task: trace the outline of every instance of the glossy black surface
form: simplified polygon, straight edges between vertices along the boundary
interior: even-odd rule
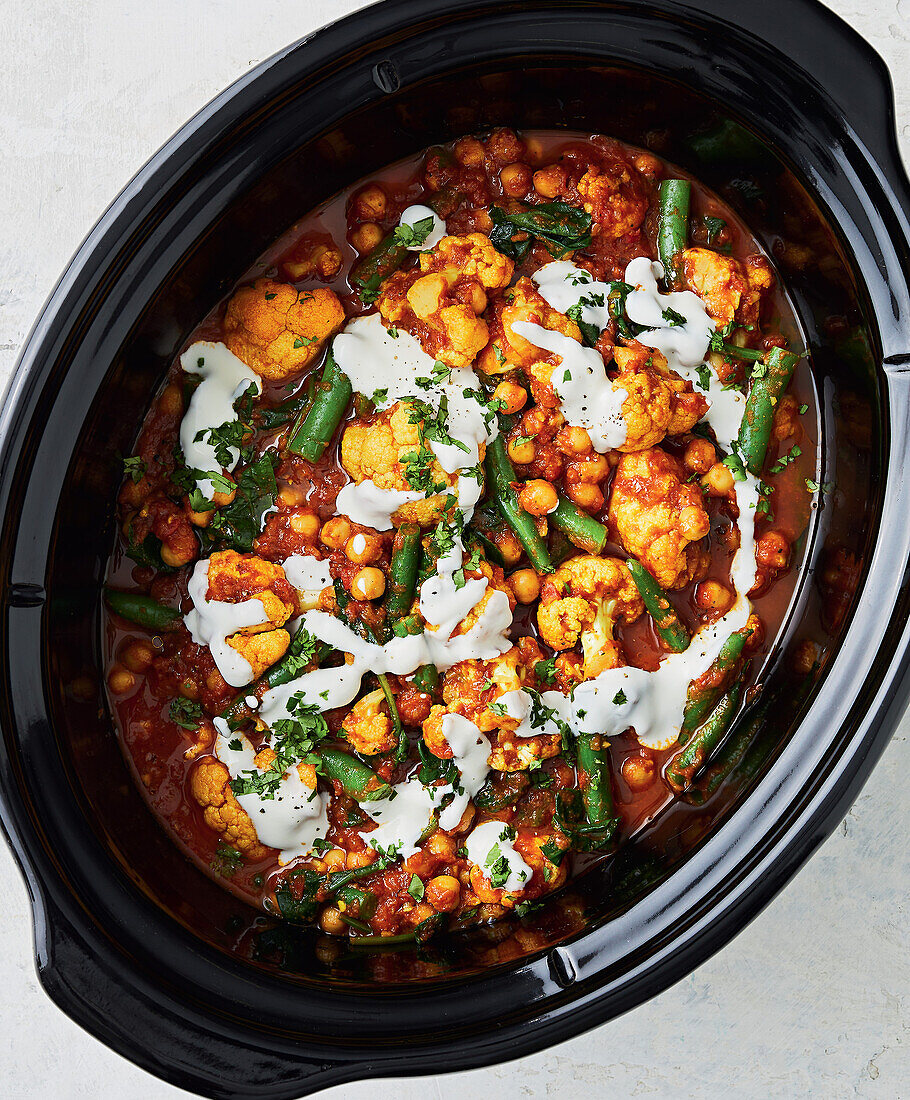
[[[103,1041],[157,1074],[208,1096],[290,1097],[354,1077],[465,1068],[530,1052],[616,1015],[666,987],[722,945],[775,894],[838,820],[878,757],[906,702],[908,491],[903,475],[910,393],[907,185],[896,153],[888,76],[878,57],[841,22],[810,1],[675,3],[402,1],[376,6],[313,36],[256,69],[197,116],[142,170],[101,220],[67,270],[27,343],[2,414],[0,688],[2,817],[33,894],[40,979],[58,1004]],[[439,139],[502,123],[600,131],[652,148],[724,191],[777,255],[808,338],[824,409],[824,479],[838,483],[808,532],[807,566],[765,682],[773,713],[747,766],[705,810],[673,805],[615,864],[592,873],[516,935],[512,926],[447,944],[429,954],[331,958],[311,934],[277,930],[219,889],[181,855],[152,820],[123,763],[98,691],[98,593],[112,528],[118,452],[126,453],[170,357],[203,312],[294,218],[353,179]],[[841,623],[824,622],[819,602],[832,552],[838,548],[855,556],[861,583]],[[799,696],[788,670],[791,646],[809,634],[830,648],[810,693]],[[729,117],[747,125],[760,140],[719,158],[691,136]]]

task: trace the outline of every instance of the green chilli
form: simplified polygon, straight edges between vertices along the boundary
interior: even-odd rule
[[[352,389],[350,381],[336,363],[330,351],[326,360],[321,379],[317,385],[314,398],[308,409],[302,413],[293,430],[287,445],[287,450],[315,463],[321,458],[339,425],[351,401]]]
[[[660,182],[657,240],[659,257],[664,269],[666,281],[672,286],[679,284],[682,280],[679,258],[687,246],[691,185],[687,180],[669,179]]]
[[[648,612],[651,616],[659,634],[672,652],[684,652],[690,644],[690,635],[669,600],[665,592],[647,569],[634,559],[627,559],[626,564]]]
[[[177,609],[163,605],[149,597],[136,593],[129,593],[105,587],[104,592],[105,601],[110,609],[124,619],[148,629],[161,632],[176,629],[182,618],[181,612]]]
[[[581,510],[567,498],[560,493],[557,508],[547,516],[552,525],[563,533],[577,547],[591,554],[600,554],[608,540],[608,533],[605,526]]]
[[[775,413],[778,403],[788,386],[800,356],[774,347],[765,355],[762,372],[754,370],[738,438],[738,450],[744,464],[749,471],[756,476],[760,474],[767,454]]]

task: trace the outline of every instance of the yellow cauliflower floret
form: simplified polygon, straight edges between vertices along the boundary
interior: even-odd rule
[[[378,488],[387,491],[415,491],[405,475],[408,468],[415,468],[415,464],[402,461],[406,456],[418,457],[421,447],[418,424],[409,423],[413,407],[406,402],[398,402],[369,423],[354,421],[345,428],[341,445],[341,464],[357,484],[370,478]],[[442,491],[425,499],[406,503],[393,512],[392,521],[396,526],[412,521],[424,527],[434,525],[443,515],[446,496],[457,489],[458,475],[446,473],[435,459],[429,459],[428,468],[434,485],[443,485]],[[483,459],[484,449],[481,445],[480,455]]]
[[[689,287],[702,299],[709,314],[719,330],[737,318],[744,323],[753,323],[757,318],[762,293],[771,287],[774,280],[769,266],[762,256],[750,256],[742,263],[733,258],[708,249],[695,247],[687,249],[682,253],[684,274]]]
[[[617,450],[628,453],[653,447],[667,435],[677,435],[688,431],[707,412],[708,404],[704,396],[695,392],[690,383],[670,372],[665,357],[659,352],[635,341],[624,347],[618,346],[613,349],[614,360],[620,371],[613,381],[614,388],[624,388],[629,396],[623,403],[623,416],[628,428],[627,440]]]
[[[685,472],[678,460],[658,448],[622,455],[616,470],[611,492],[608,515],[611,532],[624,549],[639,560],[665,589],[677,589],[704,576],[709,555],[701,541],[707,534],[710,526],[699,485],[687,483]]]
[[[510,772],[525,770],[538,766],[542,761],[558,756],[562,749],[562,739],[560,734],[539,734],[532,737],[514,737],[511,730],[503,729],[497,736],[488,759],[489,766],[497,771]]]
[[[203,810],[203,817],[207,826],[220,834],[223,841],[253,860],[266,858],[270,850],[260,843],[252,820],[236,799],[229,786],[230,776],[228,768],[214,757],[204,757],[192,770],[190,783],[193,796]]]
[[[564,335],[577,342],[581,342],[581,332],[575,322],[548,304],[531,280],[523,277],[504,297],[495,301],[492,307],[492,318],[490,324],[490,341],[478,357],[477,367],[488,374],[501,373],[517,367],[541,373],[543,382],[548,381],[554,367],[548,361],[548,353],[526,339],[513,329],[515,322],[527,322]]]
[[[585,210],[592,216],[592,232],[594,236],[602,236],[610,240],[615,240],[639,228],[648,210],[648,199],[634,185],[632,170],[625,162],[616,161],[610,166],[612,170],[607,172],[606,167],[591,165],[576,185]]]
[[[208,575],[209,584],[208,598],[222,602],[237,603],[255,598],[262,602],[266,617],[262,622],[241,629],[227,639],[228,644],[246,659],[253,669],[253,679],[257,678],[284,655],[290,643],[290,634],[281,628],[296,611],[294,589],[287,580],[281,566],[250,554],[245,555],[229,550],[214,553],[209,560]]]
[[[513,647],[500,657],[487,660],[466,660],[455,665],[445,673],[443,688],[443,698],[449,712],[462,714],[476,724],[481,731],[486,732],[500,728],[504,721],[511,722],[514,728],[514,719],[505,719],[489,709],[490,705],[507,692],[519,690],[524,683],[525,673],[520,663],[521,655],[517,647]]]
[[[263,278],[237,291],[229,303],[224,321],[225,343],[234,354],[264,378],[274,381],[282,381],[303,371],[319,357],[328,339],[341,328],[345,320],[344,309],[335,293],[325,287],[300,293],[294,286]]]
[[[488,340],[488,328],[481,316],[487,306],[487,291],[503,288],[510,281],[513,269],[512,261],[496,252],[486,235],[476,233],[461,237],[444,237],[431,252],[421,254],[419,268],[394,274],[382,284],[377,300],[378,309],[386,322],[409,332],[417,338],[427,354],[454,367],[469,367]]]
[[[639,617],[644,610],[642,601],[626,565],[617,558],[602,558],[591,555],[580,555],[563,563],[556,572],[546,577],[542,586],[537,614],[539,628],[543,640],[554,649],[563,650],[573,648],[581,638],[584,678],[592,678],[606,669],[620,666],[623,662],[619,644],[613,637],[614,624],[618,621],[630,623]]]
[[[356,751],[368,755],[390,751],[396,746],[397,740],[393,724],[389,715],[384,693],[380,688],[358,700],[341,724],[343,735]]]

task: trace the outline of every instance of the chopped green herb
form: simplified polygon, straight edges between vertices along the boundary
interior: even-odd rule
[[[203,710],[199,703],[181,696],[171,700],[169,707],[169,717],[176,725],[189,730],[196,730],[203,718]]]

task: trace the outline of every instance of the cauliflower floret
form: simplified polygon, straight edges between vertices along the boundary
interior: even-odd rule
[[[627,427],[627,439],[617,450],[628,453],[656,446],[666,435],[677,435],[688,431],[707,412],[708,404],[704,397],[694,392],[690,383],[671,373],[663,354],[635,342],[629,347],[614,347],[613,355],[620,372],[613,381],[614,388],[623,388],[628,394],[621,407]]]
[[[518,738],[513,735],[519,720],[509,714],[498,713],[490,707],[507,693],[521,690],[530,677],[533,666],[542,656],[538,647],[532,643],[513,647],[500,657],[486,661],[468,660],[455,665],[446,673],[443,689],[444,706],[435,705],[423,725],[424,742],[433,754],[445,760],[453,755],[442,733],[442,721],[447,713],[457,713],[466,717],[491,738],[491,750],[488,760],[489,767],[502,771],[520,771],[536,766],[545,759],[558,755],[561,750],[561,735],[557,733]]]
[[[538,734],[531,737],[515,738],[511,730],[502,730],[496,735],[488,761],[491,768],[505,772],[512,772],[526,770],[536,767],[545,760],[559,755],[562,750],[562,738],[559,733],[547,734]]]
[[[521,663],[521,655],[518,647],[513,647],[500,657],[488,660],[468,660],[460,662],[447,671],[443,685],[443,698],[449,712],[461,714],[475,723],[482,732],[489,732],[500,727],[505,720],[515,724],[513,719],[504,719],[490,710],[489,706],[507,692],[519,690],[524,683],[525,673]],[[428,745],[436,755],[440,755],[428,740]],[[426,737],[426,723],[424,727]]]
[[[419,268],[394,274],[382,284],[376,304],[385,321],[414,335],[428,354],[454,367],[469,367],[488,340],[488,327],[481,316],[487,305],[487,291],[500,289],[510,282],[513,270],[512,261],[497,252],[484,234],[475,233],[462,237],[446,236],[431,252],[421,254]]]
[[[762,256],[750,256],[743,263],[709,249],[694,247],[683,251],[683,265],[686,282],[702,299],[709,314],[720,330],[735,319],[744,324],[757,322],[761,296],[773,284],[773,276],[767,263]]]
[[[249,662],[253,670],[253,679],[257,678],[284,655],[290,643],[290,634],[282,628],[296,610],[296,595],[281,566],[251,554],[243,555],[231,550],[214,553],[209,560],[208,577],[209,582],[208,599],[222,602],[237,603],[256,598],[262,602],[267,617],[263,622],[243,628],[227,638],[227,643]]]
[[[303,371],[319,357],[328,339],[340,329],[345,320],[344,309],[334,292],[324,287],[301,293],[291,285],[263,278],[237,291],[229,303],[224,321],[225,343],[233,353],[261,376],[272,381],[282,381]]]
[[[519,367],[530,371],[536,369],[542,372],[542,382],[548,381],[553,368],[547,357],[547,353],[515,332],[512,326],[517,322],[529,322],[581,342],[581,332],[576,323],[549,305],[529,278],[522,277],[506,295],[494,302],[491,308],[490,341],[478,357],[477,367],[488,374],[500,373]]]
[[[680,462],[658,447],[621,456],[613,481],[608,513],[611,532],[628,553],[638,558],[664,589],[677,589],[705,575],[708,555],[701,541],[708,533],[709,521],[698,485],[688,483]]]
[[[579,181],[577,187],[586,212],[593,216],[592,234],[614,241],[638,229],[642,224],[648,209],[648,199],[635,185],[633,179],[633,168],[618,159],[613,162],[609,172],[603,167],[591,165]]]
[[[373,755],[391,750],[396,746],[397,740],[393,724],[389,714],[383,690],[378,688],[357,701],[341,724],[344,736],[356,751],[368,755]]]
[[[229,785],[231,777],[228,768],[220,761],[213,757],[205,757],[193,768],[190,783],[193,796],[203,810],[203,817],[207,826],[221,835],[223,841],[239,851],[252,860],[259,860],[266,857],[271,850],[260,844],[253,822],[237,801]]]
[[[397,526],[411,521],[425,527],[435,524],[443,515],[446,496],[457,491],[458,475],[446,473],[428,450],[422,451],[418,424],[411,423],[412,405],[400,401],[383,412],[370,423],[354,421],[345,428],[341,445],[341,463],[357,484],[370,478],[381,490],[412,491],[438,485],[444,486],[441,491],[424,499],[403,504],[392,514],[392,522]],[[482,460],[486,449],[481,444],[479,451]],[[414,484],[408,481],[407,472],[412,476]]]
[[[583,672],[586,679],[593,678],[606,669],[620,666],[623,662],[620,646],[613,636],[614,623],[619,620],[630,624],[644,612],[643,602],[624,562],[614,558],[602,558],[591,555],[580,555],[563,563],[556,572],[546,577],[542,586],[537,614],[538,624],[543,640],[554,649],[563,650],[573,648],[581,637],[583,657]]]

